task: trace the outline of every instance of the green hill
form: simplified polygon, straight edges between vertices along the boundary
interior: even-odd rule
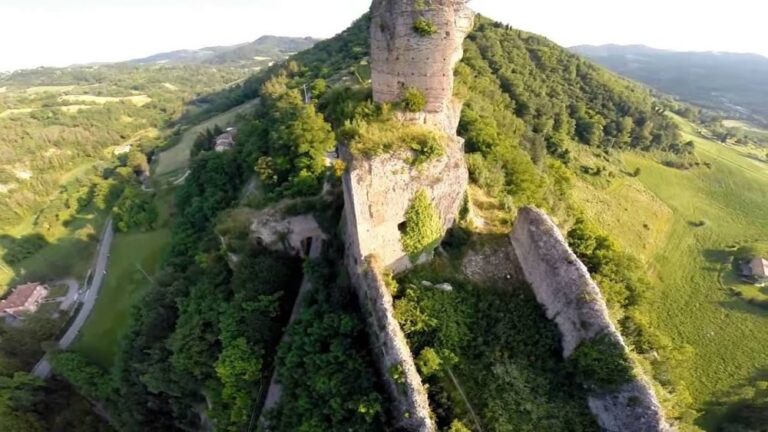
[[[765,101],[768,96],[768,58],[753,54],[722,53],[716,52],[679,52],[656,49],[644,46],[602,45],[604,46],[578,46],[570,49],[575,52],[581,54],[613,71],[648,85],[658,90],[678,97],[685,101],[705,107],[728,116],[768,125],[768,105]]]

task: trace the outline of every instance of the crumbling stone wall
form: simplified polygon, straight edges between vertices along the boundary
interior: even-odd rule
[[[374,359],[388,393],[392,399],[393,404],[392,409],[394,426],[408,431],[431,432],[435,431],[436,427],[430,416],[429,400],[425,388],[417,371],[413,357],[403,332],[394,316],[393,299],[382,277],[382,271],[374,256],[361,261],[355,253],[348,253],[345,260],[365,316]],[[394,379],[393,372],[396,368],[402,376],[398,381]],[[354,249],[354,241],[350,241],[346,247]]]
[[[374,100],[378,102],[396,102],[402,98],[403,88],[414,87],[424,92],[427,100],[426,112],[440,112],[452,99],[454,78],[453,72],[456,65],[463,55],[462,44],[473,25],[474,14],[467,6],[468,0],[374,0],[371,9],[371,63]],[[421,17],[436,27],[437,33],[423,37],[414,31],[414,22]]]
[[[603,296],[584,265],[570,249],[557,227],[546,214],[534,208],[522,208],[519,213],[511,237],[512,246],[526,279],[531,286],[539,303],[544,306],[547,316],[556,322],[562,336],[563,357],[568,358],[581,343],[600,335],[608,335],[626,348],[623,339],[610,320]],[[593,393],[588,398],[589,407],[603,430],[614,432],[666,431],[670,429],[664,420],[663,411],[649,383],[644,378],[638,378],[615,391],[607,393]]]

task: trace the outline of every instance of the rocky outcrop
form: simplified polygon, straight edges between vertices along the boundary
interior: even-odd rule
[[[539,303],[544,306],[547,316],[557,324],[562,337],[563,357],[568,358],[581,343],[604,334],[626,347],[620,334],[611,322],[603,296],[584,265],[570,249],[556,225],[541,211],[531,208],[522,208],[519,213],[511,238],[514,251],[526,279],[531,286]],[[664,419],[663,412],[650,384],[644,378],[639,378],[614,391],[607,393],[594,393],[589,396],[588,403],[600,426],[606,431],[617,432],[665,431],[670,430]]]
[[[467,7],[468,0],[374,0],[371,9],[371,62],[374,99],[379,102],[395,102],[401,99],[404,89],[410,87],[418,88],[425,94],[427,101],[426,112],[441,112],[452,100],[454,79],[453,70],[463,55],[462,43],[473,26],[474,13]],[[435,34],[421,35],[414,30],[414,25],[420,19],[434,26]]]

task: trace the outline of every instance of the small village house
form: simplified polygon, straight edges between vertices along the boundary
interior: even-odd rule
[[[215,138],[215,142],[214,149],[217,152],[222,152],[230,150],[235,147],[235,139],[237,135],[237,128],[228,128],[225,133],[222,134]]]
[[[48,294],[48,287],[42,284],[33,282],[17,286],[8,297],[0,302],[0,315],[11,315],[18,316],[19,314],[35,312]]]
[[[758,279],[764,279],[768,278],[768,260],[761,257],[756,257],[751,260],[748,266],[749,270],[750,276],[754,277]]]

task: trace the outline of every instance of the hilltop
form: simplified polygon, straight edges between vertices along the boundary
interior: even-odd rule
[[[216,46],[197,49],[187,49],[155,54],[144,58],[130,60],[126,63],[140,65],[163,64],[169,65],[190,64],[200,64],[215,65],[234,64],[264,59],[280,60],[311,47],[321,40],[308,37],[301,38],[295,37],[285,37],[266,35],[251,42],[228,46]]]

